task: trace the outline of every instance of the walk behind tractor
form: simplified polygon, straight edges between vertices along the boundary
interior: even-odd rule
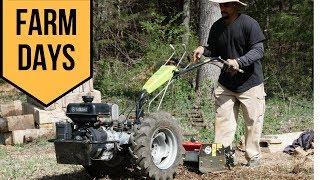
[[[97,177],[107,175],[117,175],[129,167],[141,177],[166,180],[167,179],[173,179],[179,165],[184,158],[191,161],[199,161],[199,158],[201,146],[196,150],[186,143],[184,145],[187,149],[187,151],[183,148],[183,139],[181,129],[176,119],[169,113],[159,111],[162,102],[169,85],[179,76],[196,68],[204,64],[212,62],[228,63],[220,58],[212,58],[196,64],[191,64],[181,67],[181,62],[184,58],[186,54],[186,49],[180,58],[173,58],[176,52],[174,47],[170,45],[174,51],[167,61],[160,68],[146,83],[143,87],[137,99],[135,110],[135,117],[131,119],[119,114],[119,110],[118,105],[107,103],[92,103],[94,97],[88,96],[83,96],[83,103],[71,103],[67,105],[66,115],[72,120],[69,122],[60,122],[56,124],[56,138],[54,141],[57,162],[61,164],[75,164],[82,165],[90,175]],[[162,94],[156,112],[149,112],[151,103]],[[204,152],[211,155],[216,154],[216,148],[213,154],[213,148],[208,146],[202,148]],[[147,97],[164,85],[164,88],[152,98]],[[183,152],[188,152],[186,157]]]

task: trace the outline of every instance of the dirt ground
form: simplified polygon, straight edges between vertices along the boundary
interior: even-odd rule
[[[54,149],[54,145],[45,141],[41,141],[36,143],[32,143],[20,146],[6,146],[0,145],[0,179],[92,179],[81,166],[56,164]],[[223,173],[216,173],[200,174],[181,165],[175,178],[179,180],[183,180],[187,179],[191,180],[196,179],[313,179],[313,157],[294,157],[280,152],[278,153],[263,153],[262,164],[260,167],[254,168],[249,168],[238,165],[234,168]],[[244,163],[243,152],[237,152],[237,155],[239,163]],[[125,178],[112,178],[115,179],[139,179],[128,176]],[[103,179],[109,179],[108,177]]]

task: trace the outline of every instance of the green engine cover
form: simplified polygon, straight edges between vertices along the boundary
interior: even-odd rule
[[[157,89],[172,78],[174,74],[174,72],[177,68],[176,66],[172,65],[162,65],[159,70],[154,73],[148,80],[145,84],[142,89],[147,91],[149,94],[156,90]]]

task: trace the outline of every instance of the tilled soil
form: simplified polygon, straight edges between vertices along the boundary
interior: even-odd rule
[[[92,179],[81,166],[71,165],[62,165],[56,163],[53,144],[42,141],[37,143],[33,143],[21,146],[4,146],[0,145],[0,179]],[[196,171],[181,165],[175,178],[180,180],[207,179],[289,179],[313,179],[313,161],[312,157],[307,157],[291,156],[281,152],[270,154],[272,153],[263,153],[262,163],[261,166],[254,168],[250,168],[239,165],[244,162],[243,153],[238,151],[237,153],[238,161],[238,165],[234,168],[221,173],[214,173],[202,174]],[[113,179],[142,179],[138,177],[133,177],[127,174],[124,178],[120,173],[118,177],[111,178]],[[107,177],[103,179],[110,179]]]

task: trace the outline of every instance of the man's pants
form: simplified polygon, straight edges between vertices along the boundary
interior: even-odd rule
[[[262,131],[263,124],[263,120],[265,109],[265,93],[263,84],[256,86],[242,93],[236,93],[229,90],[219,84],[215,92],[216,119],[215,122],[215,143],[222,143],[226,147],[231,145],[234,138],[237,127],[237,122],[239,107],[243,108],[242,109],[243,115],[245,122],[246,127],[245,138],[245,148],[246,146],[245,156],[248,161],[252,158],[256,157],[260,158],[260,152],[261,154],[259,143]]]

